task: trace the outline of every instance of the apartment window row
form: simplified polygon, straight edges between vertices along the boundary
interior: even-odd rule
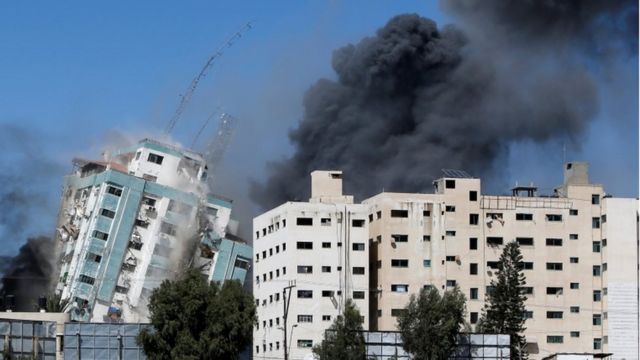
[[[282,219],[282,221],[277,221],[273,224],[269,225],[261,230],[262,231],[258,230],[254,233],[257,240],[258,239],[262,236],[263,237],[282,228],[286,228],[286,219]]]
[[[275,351],[280,351],[280,342],[278,341],[276,341]],[[269,351],[274,351],[274,347],[272,342],[268,344],[269,347]],[[260,352],[260,346],[258,345],[255,346],[256,354],[259,354]],[[262,346],[263,350],[263,352],[267,352],[267,345],[265,342]]]
[[[269,280],[273,280],[274,279],[274,275],[275,273],[275,278],[279,278],[282,274],[282,276],[286,275],[286,267],[282,267],[281,269],[276,269],[274,273],[274,271],[265,272],[262,276],[262,281],[265,282]],[[260,284],[261,275],[257,275],[255,279],[256,280],[256,284]]]
[[[313,290],[297,290],[297,298],[302,299],[313,299]],[[336,294],[337,296],[341,296],[341,291],[338,291],[335,293],[331,290],[324,290],[320,293],[322,297],[332,297]],[[365,291],[352,291],[352,299],[365,299]]]
[[[282,243],[281,245],[277,245],[273,248],[271,248],[262,251],[262,259],[266,259],[269,255],[269,257],[279,253],[280,253],[281,249],[283,252],[286,251],[286,243]],[[256,260],[255,258],[256,263],[260,261],[261,257],[260,256],[260,252],[259,252],[257,253],[256,254]]]

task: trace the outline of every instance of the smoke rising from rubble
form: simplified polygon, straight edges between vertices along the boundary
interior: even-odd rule
[[[50,277],[54,271],[54,265],[52,255],[54,252],[54,243],[50,238],[43,236],[31,238],[21,247],[18,254],[10,260],[9,269],[3,274],[0,292],[0,300],[4,299],[6,295],[14,295],[15,299],[16,311],[33,311],[39,296],[44,296],[48,295],[52,285]]]
[[[319,79],[305,94],[303,120],[288,135],[295,149],[291,157],[268,164],[269,178],[263,183],[252,183],[251,198],[265,209],[293,199],[306,200],[309,194],[309,173],[316,169],[336,169],[345,171],[345,191],[361,199],[385,189],[389,191],[428,191],[443,167],[464,169],[476,176],[486,175],[498,169],[497,163],[506,158],[509,145],[517,141],[530,140],[540,143],[556,139],[567,139],[576,144],[598,111],[598,99],[593,70],[608,66],[608,61],[630,48],[629,44],[637,41],[635,32],[628,31],[637,28],[637,4],[631,1],[490,1],[452,0],[441,2],[461,25],[439,27],[432,21],[414,14],[395,16],[373,36],[338,49],[333,54],[332,65],[338,80]]]

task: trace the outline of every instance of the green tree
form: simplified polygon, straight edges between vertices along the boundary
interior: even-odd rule
[[[414,356],[414,360],[433,360],[448,359],[455,349],[457,337],[464,322],[466,298],[457,287],[440,295],[439,291],[432,286],[421,290],[418,296],[412,295],[408,304],[398,319],[398,324],[405,350]]]
[[[525,329],[525,302],[527,298],[522,291],[527,282],[522,270],[522,256],[518,242],[510,242],[504,248],[500,258],[496,278],[491,281],[491,291],[487,292],[485,303],[477,328],[480,332],[506,334],[510,335],[511,345],[511,359],[528,359],[525,347],[527,342],[522,334]]]
[[[332,360],[336,359],[349,360],[361,360],[365,358],[365,350],[364,337],[362,333],[363,328],[361,315],[355,304],[351,300],[347,300],[343,314],[338,316],[334,321],[330,328],[325,333],[325,337],[321,344],[315,346],[313,349],[314,354],[321,360]]]
[[[222,286],[208,281],[197,270],[189,270],[176,281],[165,281],[151,293],[149,305],[150,318],[152,327],[141,332],[137,340],[149,359],[204,359],[238,359],[240,352],[250,343],[252,336],[252,329],[256,321],[255,307],[252,295],[245,292],[239,281],[226,281]]]

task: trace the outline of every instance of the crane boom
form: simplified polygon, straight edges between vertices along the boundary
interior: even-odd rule
[[[219,57],[223,55],[224,51],[233,45],[236,41],[240,39],[244,33],[248,32],[252,27],[252,22],[247,22],[245,25],[228,38],[226,42],[216,50],[216,52],[211,56],[198,74],[191,82],[185,93],[181,98],[177,108],[167,125],[165,129],[165,134],[170,134],[177,122],[188,105],[193,95],[201,80],[206,77],[207,73],[211,68]]]

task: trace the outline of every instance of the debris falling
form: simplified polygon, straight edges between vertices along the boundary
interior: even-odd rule
[[[303,120],[288,135],[295,149],[291,157],[268,164],[268,179],[263,183],[254,182],[251,187],[251,198],[265,209],[293,199],[306,199],[309,194],[309,185],[303,181],[314,169],[338,169],[346,172],[345,190],[361,199],[385,189],[393,191],[427,191],[442,168],[462,168],[477,176],[493,172],[499,160],[506,159],[509,144],[523,140],[542,142],[557,138],[577,140],[598,112],[598,99],[592,64],[603,66],[637,35],[628,31],[637,17],[637,4],[631,1],[602,2],[598,1],[488,1],[450,0],[442,3],[463,25],[438,28],[435,22],[415,14],[395,16],[373,36],[336,50],[331,63],[338,80],[319,79],[305,94]]]

